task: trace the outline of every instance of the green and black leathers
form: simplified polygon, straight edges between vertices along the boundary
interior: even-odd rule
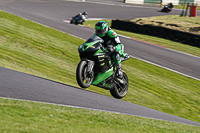
[[[119,38],[119,37],[115,31],[114,31],[109,27],[108,26],[108,31],[106,35],[105,33],[105,35],[101,37],[104,41],[103,45],[104,45],[105,48],[109,47],[107,46],[110,45],[114,46],[116,50],[114,50],[118,52],[112,55],[113,60],[116,64],[120,64],[121,62],[121,58],[117,59],[116,56],[117,53],[119,53],[120,57],[125,57],[126,53],[124,53],[124,46],[121,42]],[[95,33],[94,34],[95,36]]]

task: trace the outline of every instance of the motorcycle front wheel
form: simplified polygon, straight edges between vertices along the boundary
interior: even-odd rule
[[[73,24],[74,22],[73,18],[70,22],[70,24]]]
[[[128,83],[128,78],[127,74],[123,71],[122,70],[123,74],[123,79],[122,77],[123,84],[119,83],[119,85],[117,85],[112,89],[110,91],[111,95],[115,98],[119,99],[123,98],[127,93],[128,91],[129,81]]]
[[[88,62],[86,61],[82,61],[84,60],[80,61],[77,67],[76,72],[76,77],[77,83],[78,83],[80,87],[84,88],[88,88],[92,83],[94,78],[94,76],[93,72],[87,72]]]

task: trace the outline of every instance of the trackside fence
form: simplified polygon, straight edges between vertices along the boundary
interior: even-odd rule
[[[179,31],[171,29],[165,28],[166,27],[161,27],[149,25],[140,25],[133,22],[128,21],[124,20],[112,20],[111,28],[117,29],[121,30],[126,31],[137,33],[154,36],[167,39],[170,40],[178,42],[185,44],[192,45],[190,46],[200,47],[200,35],[198,35],[186,32]]]

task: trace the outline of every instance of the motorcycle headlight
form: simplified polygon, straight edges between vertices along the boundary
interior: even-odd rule
[[[80,45],[78,49],[78,51],[82,51],[83,49],[83,45]]]

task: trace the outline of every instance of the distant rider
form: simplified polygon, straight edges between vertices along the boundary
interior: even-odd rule
[[[96,23],[95,28],[95,32],[94,34],[98,36],[104,40],[104,42],[103,44],[106,49],[107,47],[108,52],[109,52],[113,53],[110,55],[113,57],[111,57],[116,65],[117,69],[118,73],[117,71],[117,76],[120,78],[124,77],[123,76],[121,70],[121,57],[125,59],[129,58],[129,55],[126,53],[124,53],[124,46],[121,42],[119,38],[119,37],[116,32],[115,32],[109,27],[108,26],[107,22],[103,21],[100,21]]]
[[[168,7],[172,9],[174,7],[171,1],[168,5]]]
[[[163,7],[167,9],[170,8],[171,9],[175,6],[171,3],[173,2],[169,3]]]
[[[75,17],[74,15],[74,18],[81,17],[82,15],[82,13],[78,13]]]
[[[88,12],[87,14],[87,12],[82,12],[84,13],[79,13],[75,16],[72,18],[82,19],[82,23],[86,21],[87,17]]]
[[[87,12],[83,12],[82,15],[86,16],[84,17],[87,18],[88,13]]]

